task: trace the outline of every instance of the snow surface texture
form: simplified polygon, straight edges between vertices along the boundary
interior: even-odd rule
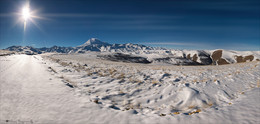
[[[97,59],[95,54],[92,53],[73,55],[65,55],[45,54],[41,56],[37,55],[30,56],[24,55],[0,56],[0,122],[5,123],[21,121],[36,123],[52,123],[69,124],[74,123],[78,124],[87,123],[180,123],[192,123],[196,124],[201,123],[260,123],[260,84],[259,80],[260,74],[260,63],[256,61],[251,62],[218,66],[168,66],[131,63],[114,62]]]

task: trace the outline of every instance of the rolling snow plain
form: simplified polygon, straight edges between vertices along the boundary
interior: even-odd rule
[[[59,54],[25,55],[19,54],[7,56],[0,56],[0,122],[6,124],[18,122],[31,123],[79,124],[88,123],[158,123],[203,124],[214,123],[212,124],[251,123],[255,124],[260,123],[260,62],[258,61],[215,66],[178,66],[166,65],[114,62],[97,58],[95,52],[81,54]]]

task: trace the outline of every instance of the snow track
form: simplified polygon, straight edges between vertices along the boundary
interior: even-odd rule
[[[47,66],[43,64],[41,58],[38,56],[16,55],[15,56],[1,57],[0,66],[1,64],[0,87],[1,91],[0,100],[0,117],[1,123],[16,122],[48,123],[72,123],[77,122],[76,118],[80,118],[88,115],[87,108],[83,108],[84,101],[80,100],[79,98],[74,96],[73,90],[65,86],[63,82],[58,78],[50,74],[47,70]],[[11,61],[3,61],[7,59]]]

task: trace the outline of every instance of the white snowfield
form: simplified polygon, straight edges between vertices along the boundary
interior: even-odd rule
[[[22,55],[0,56],[0,124],[20,123],[37,124],[75,124],[98,123],[119,123],[123,124],[130,123],[143,123],[152,124],[156,123],[201,124],[242,124],[247,123],[260,124],[260,62],[255,61],[251,62],[218,66],[166,66],[113,62],[97,59],[92,54],[68,55],[54,55],[47,54],[43,55]]]

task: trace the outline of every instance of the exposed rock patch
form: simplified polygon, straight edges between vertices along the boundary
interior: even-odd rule
[[[253,61],[254,57],[253,55],[249,55],[244,57],[244,60],[246,63],[249,59],[249,61]]]
[[[226,59],[221,58],[218,60],[218,65],[231,64],[229,63],[225,60]]]
[[[237,63],[245,62],[249,61],[253,61],[254,57],[253,55],[249,55],[244,57],[242,56],[235,56]]]
[[[194,54],[192,58],[193,61],[197,62],[198,57],[197,54]]]
[[[212,60],[213,60],[213,64],[215,65],[219,65],[230,64],[228,61],[222,58],[222,54],[223,50],[217,50],[213,52],[211,56]]]
[[[213,52],[211,58],[212,56],[213,61],[215,61],[219,60],[222,56],[222,50],[217,50]]]
[[[199,54],[198,55],[200,59],[201,63],[201,64],[206,65],[208,65],[212,64],[212,58],[211,60],[210,54],[209,54],[204,51],[199,51]]]
[[[199,63],[199,65],[208,65],[212,64],[212,60],[210,56],[211,55],[206,52],[202,50],[200,50],[199,49],[198,54],[194,54],[192,57],[191,54],[186,54],[188,55],[184,58],[191,60],[196,63]]]
[[[191,57],[189,53],[187,56],[188,59],[191,59]]]
[[[239,63],[244,62],[244,61],[242,56],[235,56],[237,63]]]

